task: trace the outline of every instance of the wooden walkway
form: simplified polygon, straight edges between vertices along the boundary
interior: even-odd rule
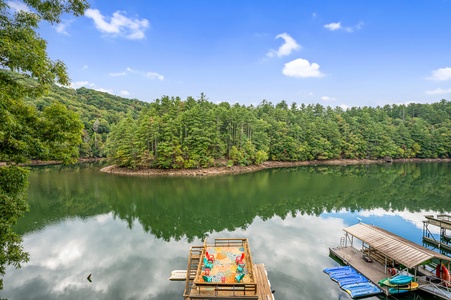
[[[366,277],[384,291],[385,295],[390,297],[390,299],[396,299],[397,295],[389,295],[388,290],[389,287],[382,287],[377,283],[382,279],[389,277],[389,275],[384,273],[385,267],[377,261],[367,262],[362,259],[362,252],[354,247],[349,246],[345,247],[329,248],[332,255],[334,255],[344,262],[351,266]],[[426,276],[417,276],[419,289],[434,295],[436,295],[443,299],[451,299],[451,291],[438,286],[426,280]],[[422,273],[428,273],[423,268]],[[400,297],[402,297],[401,293]]]
[[[371,262],[367,262],[363,260],[361,251],[351,246],[346,247],[329,248],[330,253],[334,255],[344,262],[351,266],[366,277],[372,282],[378,286],[378,282],[383,279],[389,277],[389,275],[385,273],[385,267],[376,261]],[[386,295],[388,295],[388,291],[387,287],[380,287]]]
[[[257,282],[257,294],[260,300],[274,300],[274,299],[269,281],[267,277],[267,273],[265,268],[263,264],[255,264],[253,268],[253,272],[255,277],[255,279]]]
[[[450,258],[414,243],[385,230],[376,226],[360,223],[344,229],[345,233],[345,237],[341,238],[339,247],[333,248],[329,248],[331,255],[335,256],[345,263],[351,266],[366,277],[377,286],[379,281],[385,278],[390,277],[386,270],[391,266],[395,266],[402,269],[410,269],[414,272],[413,276],[419,285],[419,289],[436,295],[445,299],[450,299],[451,289],[433,274],[425,269],[424,265],[432,260],[436,260],[440,262],[448,262],[449,267]],[[353,246],[354,239],[360,239],[362,248],[360,251]],[[383,290],[386,295],[389,295],[388,287],[379,287]],[[438,284],[432,282],[438,279]],[[371,257],[370,262],[365,258]],[[395,298],[392,294],[390,298]]]
[[[270,285],[265,268],[263,264],[253,264],[252,258],[248,244],[247,239],[215,239],[215,243],[209,246],[205,239],[204,246],[195,246],[191,247],[188,259],[188,264],[184,297],[187,300],[201,299],[206,300],[212,299],[217,300],[233,299],[274,300]],[[235,258],[245,253],[245,276],[240,282],[236,282],[235,276],[237,267]],[[211,255],[215,257],[208,274],[210,281],[206,282],[203,276],[206,275],[203,260],[207,251]]]

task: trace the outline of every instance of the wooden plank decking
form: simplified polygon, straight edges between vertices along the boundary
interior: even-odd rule
[[[334,255],[351,266],[366,277],[372,282],[378,285],[378,282],[383,279],[389,277],[389,275],[385,273],[385,267],[376,261],[371,262],[367,262],[362,259],[362,252],[359,250],[351,246],[346,247],[329,248],[330,253]],[[388,292],[387,287],[381,287],[381,288],[387,296]]]
[[[382,279],[389,277],[386,272],[388,267],[394,264],[398,264],[403,268],[414,269],[414,276],[419,285],[419,289],[439,296],[445,299],[451,299],[448,295],[451,294],[451,289],[443,282],[435,283],[436,277],[423,266],[433,260],[448,262],[449,267],[450,258],[414,243],[374,225],[359,223],[344,229],[346,233],[345,237],[341,238],[339,247],[334,248],[330,248],[330,253],[355,269],[366,277],[376,285]],[[451,216],[445,215],[440,215],[436,217],[441,222],[451,224]],[[362,241],[362,251],[353,247],[354,238]],[[437,221],[433,216],[425,216],[429,220],[423,222],[426,224],[432,220]],[[372,262],[363,259],[364,256],[371,256]],[[388,295],[388,287],[380,287]],[[440,293],[435,291],[440,289]]]
[[[268,279],[267,276],[266,270],[263,264],[255,264],[253,268],[254,275],[257,282],[257,294],[260,300],[274,300],[273,295],[272,293],[270,284]]]
[[[331,254],[334,255],[347,264],[351,266],[366,277],[372,282],[380,287],[387,296],[388,294],[388,287],[382,287],[377,284],[382,279],[389,277],[389,275],[385,273],[385,266],[375,260],[370,263],[363,260],[361,251],[351,246],[344,247],[329,248]],[[448,289],[441,288],[437,285],[432,284],[425,276],[418,276],[417,278],[419,286],[419,289],[440,297],[444,299],[451,299],[451,291]],[[430,276],[434,275],[423,268],[421,268],[421,272],[425,274],[429,273]],[[394,299],[396,299],[394,295],[389,295]]]
[[[199,290],[195,288],[191,290],[190,295],[186,298],[187,300],[196,299],[213,299],[217,300],[226,299],[247,299],[270,300],[274,300],[270,285],[265,268],[263,264],[253,264],[253,273],[254,279],[257,284],[257,289],[256,294],[252,295],[244,295],[243,290],[239,287],[243,284],[211,284],[211,288]]]
[[[188,260],[188,272],[186,287],[184,292],[184,296],[186,300],[200,299],[204,300],[211,299],[217,300],[236,299],[274,300],[273,296],[265,268],[263,264],[253,264],[250,250],[248,246],[247,239],[215,239],[215,243],[209,246],[205,241],[203,246],[196,246],[191,248]],[[235,260],[236,257],[240,256],[244,253],[244,262],[245,275],[241,282],[237,282],[235,278],[237,266]],[[207,252],[215,258],[212,263],[212,267],[208,268],[210,274],[207,275],[203,260]],[[202,276],[209,276],[210,281],[206,282]]]

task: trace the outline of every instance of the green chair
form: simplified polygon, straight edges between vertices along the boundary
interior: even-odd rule
[[[238,283],[241,282],[245,275],[243,272],[242,274],[236,275],[235,278]]]
[[[213,264],[209,262],[208,261],[206,257],[204,257],[204,264],[205,268],[213,269],[211,268],[213,268]]]
[[[203,275],[202,277],[205,282],[211,282],[212,281],[212,277],[210,276]]]
[[[244,265],[239,265],[236,270],[236,272],[243,273],[244,271]]]

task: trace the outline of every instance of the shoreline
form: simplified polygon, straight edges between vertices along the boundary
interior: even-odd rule
[[[43,160],[31,160],[29,163],[19,164],[21,166],[31,167],[34,166],[42,166],[59,165],[64,164],[60,161],[51,160],[47,161]],[[104,159],[102,158],[80,158],[73,164],[83,163],[96,162],[100,162]],[[0,162],[0,167],[5,166],[8,164],[4,162]]]
[[[200,177],[234,174],[238,174],[254,172],[267,169],[275,168],[279,168],[316,165],[340,165],[344,166],[349,165],[357,165],[361,164],[365,165],[372,164],[380,164],[410,162],[451,162],[451,158],[439,159],[425,159],[413,158],[411,159],[394,159],[390,161],[382,160],[358,159],[347,159],[325,160],[303,161],[290,162],[276,161],[267,161],[259,165],[239,166],[225,167],[227,166],[193,169],[133,169],[118,167],[113,165],[102,168],[100,171],[106,173],[118,175],[137,176],[166,176],[171,177],[175,176],[180,177],[187,177],[202,176]]]

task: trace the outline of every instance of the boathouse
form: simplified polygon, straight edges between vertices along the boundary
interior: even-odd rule
[[[433,264],[444,263],[449,268],[449,263],[451,258],[421,246],[376,226],[362,223],[360,223],[344,229],[346,235],[340,239],[340,246],[334,248],[330,248],[330,254],[339,258],[346,264],[350,265],[374,283],[376,284],[383,279],[389,277],[389,268],[396,268],[399,272],[408,273],[414,276],[414,280],[418,282],[420,289],[439,296],[445,299],[451,299],[451,292],[445,283],[440,281],[432,271],[435,271],[429,266]],[[388,287],[381,287],[387,295],[388,295]],[[360,250],[354,245],[360,240]]]

